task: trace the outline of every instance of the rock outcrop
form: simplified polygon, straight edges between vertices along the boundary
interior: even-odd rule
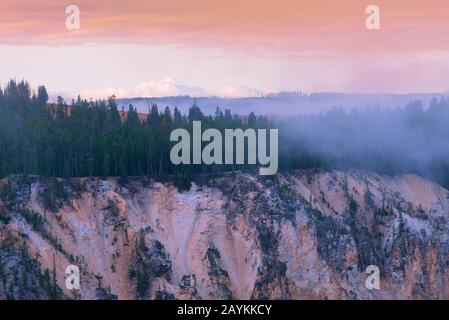
[[[154,182],[146,178],[129,178],[126,182],[113,178],[107,179],[93,178],[59,179],[13,176],[0,180],[0,298],[25,299],[254,299],[449,299],[449,293],[449,191],[416,175],[385,176],[359,171],[342,172],[336,171],[302,170],[265,177],[243,173],[216,178],[198,179],[189,191],[179,192],[172,184]],[[65,270],[68,265],[77,265],[81,273],[81,290],[67,290],[65,284]],[[380,290],[366,289],[367,269],[372,264],[380,269]]]

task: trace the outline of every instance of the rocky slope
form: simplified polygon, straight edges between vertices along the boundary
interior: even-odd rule
[[[270,178],[246,174],[198,180],[188,192],[179,192],[173,185],[154,182],[146,178],[134,178],[124,182],[117,179],[82,178],[69,180],[14,176],[0,180],[0,298],[27,299],[39,298],[124,299],[408,299],[449,298],[449,241],[448,237],[449,191],[414,174],[391,177],[363,172],[329,172],[312,170],[282,173]],[[65,269],[70,264],[77,265],[81,272],[81,288],[78,292],[65,289]],[[367,265],[377,265],[380,270],[380,290],[368,290],[365,286]]]

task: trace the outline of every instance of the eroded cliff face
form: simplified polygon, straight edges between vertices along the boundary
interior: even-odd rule
[[[117,179],[86,178],[63,180],[28,177],[9,177],[0,181],[0,298],[15,298],[154,299],[406,299],[449,298],[449,244],[448,233],[449,191],[414,174],[391,177],[361,172],[294,171],[269,178],[247,174],[202,180],[194,183],[190,191],[180,193],[173,185],[154,182],[145,178],[137,178],[122,182]],[[81,288],[79,292],[65,289],[65,269],[72,264],[81,269]],[[368,265],[377,265],[380,270],[380,290],[368,290],[365,285]]]

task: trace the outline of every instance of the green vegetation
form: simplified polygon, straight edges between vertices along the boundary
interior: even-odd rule
[[[425,210],[420,203],[417,210],[416,218],[423,220],[427,220],[429,219],[427,214]]]
[[[277,192],[281,200],[294,200],[297,198],[297,194],[296,192],[290,185],[286,184],[282,184],[277,188]]]
[[[372,192],[367,188],[365,191],[364,195],[364,199],[366,207],[371,209],[375,208],[375,204]]]
[[[64,186],[56,178],[52,178],[50,182],[46,188],[39,193],[43,204],[45,208],[50,210],[56,213],[60,207],[70,198],[68,193],[64,190]]]
[[[175,296],[172,294],[162,290],[157,290],[155,297],[155,300],[175,300]]]
[[[53,177],[108,176],[123,177],[125,182],[127,176],[149,175],[156,178],[173,175],[175,184],[183,190],[190,188],[190,173],[211,173],[234,169],[238,170],[249,169],[249,166],[208,166],[204,165],[178,166],[171,164],[169,157],[170,148],[173,143],[169,141],[170,132],[176,128],[192,129],[192,121],[200,120],[204,129],[213,127],[222,131],[226,128],[266,127],[269,122],[263,117],[256,118],[253,113],[247,122],[227,110],[223,113],[219,108],[214,116],[205,116],[196,104],[190,108],[188,115],[182,115],[176,107],[173,111],[167,107],[161,112],[156,104],[151,107],[145,119],[140,118],[135,108],[131,104],[127,113],[119,111],[116,102],[112,98],[107,101],[90,101],[78,99],[69,105],[59,98],[57,104],[48,104],[48,94],[42,85],[34,95],[27,82],[10,81],[4,90],[0,90],[0,176],[11,174],[34,174]],[[52,190],[47,194],[41,194],[50,210],[58,205],[56,199],[65,197],[63,188],[55,181]]]
[[[350,196],[348,200],[348,211],[351,216],[355,216],[359,207],[358,203],[357,202],[354,198],[355,197]]]
[[[324,221],[326,220],[326,216],[325,215],[321,210],[314,208],[308,208],[315,218],[319,221]]]
[[[394,214],[393,208],[391,206],[387,205],[384,205],[380,208],[376,208],[375,211],[375,215],[383,217],[393,216]]]
[[[173,165],[168,157],[172,144],[169,138],[171,131],[177,128],[184,128],[191,132],[193,120],[201,120],[203,130],[216,127],[223,135],[226,128],[279,129],[279,168],[284,170],[322,167],[342,169],[356,168],[389,174],[408,172],[418,173],[434,180],[444,186],[449,187],[449,132],[446,127],[449,120],[449,99],[433,99],[429,107],[425,109],[420,101],[413,101],[403,109],[393,111],[370,109],[364,111],[348,112],[336,109],[324,114],[281,120],[274,120],[252,113],[247,117],[233,115],[229,109],[222,111],[219,107],[214,115],[205,115],[195,103],[185,115],[176,108],[159,110],[158,105],[152,105],[147,115],[139,115],[131,104],[123,113],[112,97],[106,101],[89,101],[79,98],[67,103],[60,97],[56,103],[49,104],[46,88],[40,85],[35,94],[27,82],[11,80],[0,92],[0,176],[12,174],[36,175],[54,177],[117,176],[126,182],[126,177],[146,175],[156,179],[173,179],[173,183],[181,190],[189,190],[191,177],[196,173],[218,174],[227,171],[256,169],[256,165]],[[58,207],[64,198],[64,189],[56,182],[48,194],[42,194],[47,207],[53,210]],[[9,206],[14,202],[14,196],[10,189],[4,187],[0,194]],[[307,184],[313,184],[312,176],[307,176]],[[427,159],[424,164],[421,159]]]
[[[45,228],[45,223],[44,217],[39,214],[27,208],[21,207],[17,209],[17,210],[20,215],[24,218],[27,223],[31,226],[32,230],[38,233],[46,240],[51,243],[53,247],[64,255],[70,262],[74,262],[74,257],[66,252],[58,238],[52,235],[50,231]]]
[[[191,178],[189,174],[185,172],[176,172],[173,178],[173,183],[177,188],[180,192],[190,190],[191,186]]]
[[[3,290],[6,299],[39,299],[43,298],[52,299],[63,299],[63,293],[56,283],[56,272],[54,266],[52,273],[47,269],[41,271],[41,266],[37,258],[31,256],[25,243],[19,244],[18,239],[7,233],[0,243],[0,292]],[[9,260],[14,262],[12,265],[4,262]]]
[[[398,229],[399,236],[401,236],[407,233],[408,232],[408,228],[403,216],[401,212],[399,219],[399,224]]]
[[[119,209],[115,201],[111,199],[108,199],[108,204],[102,209],[105,210],[110,214],[111,218],[117,218],[119,215]]]
[[[150,273],[148,269],[146,253],[148,252],[148,248],[145,242],[145,237],[143,233],[141,233],[140,238],[136,241],[135,246],[135,258],[133,263],[129,266],[128,273],[128,277],[131,279],[135,279],[136,283],[137,297],[144,297],[147,293],[151,283]]]
[[[16,193],[13,189],[10,183],[7,183],[1,188],[0,193],[0,198],[6,206],[8,209],[12,209],[14,207],[16,200]]]
[[[27,208],[20,208],[19,211],[20,215],[26,220],[28,224],[30,224],[33,230],[36,231],[41,231],[43,230],[44,218],[38,213],[31,210]]]
[[[146,269],[142,268],[144,269],[138,269],[137,272],[137,292],[139,296],[144,296],[148,289],[149,289],[150,283],[149,273]]]

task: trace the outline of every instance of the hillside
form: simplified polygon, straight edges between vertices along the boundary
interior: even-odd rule
[[[194,182],[190,191],[180,193],[172,184],[155,182],[143,177],[128,180],[89,178],[58,179],[11,176],[0,181],[0,297],[26,298],[31,283],[40,283],[42,289],[31,296],[44,299],[50,297],[93,299],[202,299],[340,299],[381,298],[406,299],[449,298],[447,257],[449,253],[448,225],[449,209],[449,191],[416,175],[383,176],[361,171],[337,171],[300,170],[289,173],[283,172],[272,178],[242,174]],[[76,264],[82,272],[80,293],[68,292],[65,288],[64,272],[68,264]],[[381,269],[381,289],[369,291],[365,287],[366,267],[373,264]]]

